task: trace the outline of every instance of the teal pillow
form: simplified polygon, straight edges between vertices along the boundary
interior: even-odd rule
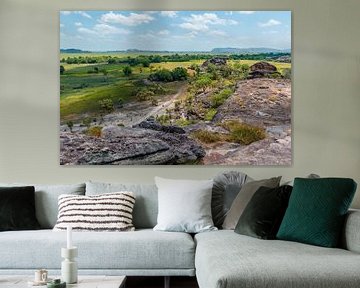
[[[344,178],[321,178],[315,179],[295,178],[293,190],[289,202],[289,204],[277,235],[277,239],[283,240],[294,241],[318,246],[329,247],[336,247],[338,246],[345,215],[349,208],[356,190],[356,183],[352,179]]]

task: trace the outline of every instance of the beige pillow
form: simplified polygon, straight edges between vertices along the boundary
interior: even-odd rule
[[[257,190],[262,186],[272,188],[278,187],[282,176],[272,178],[249,182],[243,185],[240,191],[237,195],[232,204],[224,220],[222,227],[228,230],[234,230],[239,219],[250,200]]]

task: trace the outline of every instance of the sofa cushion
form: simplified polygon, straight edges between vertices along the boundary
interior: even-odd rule
[[[346,178],[321,178],[315,179],[295,178],[293,190],[289,201],[289,205],[277,235],[278,239],[300,242],[315,245],[327,247],[337,247],[339,244],[341,233],[346,215],[355,193],[356,188],[356,184],[352,179]]]
[[[116,269],[120,270],[133,269],[139,270],[144,269],[149,270],[154,269],[194,269],[194,261],[195,245],[191,236],[185,233],[152,231],[152,229],[147,229],[131,232],[72,232],[73,245],[78,247],[78,255],[77,260],[79,270],[92,270],[99,269],[106,270]],[[57,232],[50,230],[37,230],[31,231],[1,232],[0,240],[0,269],[29,269],[34,270],[40,267],[46,267],[46,269],[60,269],[62,259],[60,253],[62,247],[66,247],[66,232]]]
[[[263,239],[275,239],[277,233],[284,215],[287,208],[292,189],[293,186],[285,185],[277,188],[260,187],[253,196],[242,214],[234,230],[236,233]]]
[[[107,193],[99,195],[87,196],[70,195],[64,194],[59,197],[59,211],[57,223],[54,228],[54,231],[66,230],[70,224],[74,231],[91,231],[95,232],[104,231],[115,231],[119,232],[124,231],[133,231],[134,227],[132,221],[132,213],[135,201],[135,198],[132,192],[127,192],[122,192]]]
[[[196,251],[195,264],[197,279],[200,288],[262,288],[266,287],[287,288],[304,288],[308,287],[315,288],[350,288],[357,287],[360,282],[359,264],[360,260],[360,254],[341,249],[319,247],[295,242],[275,240],[263,240],[237,234],[229,230],[221,230],[212,232],[197,234],[195,240],[197,246]]]
[[[133,223],[136,229],[148,228],[152,228],[156,225],[157,221],[158,205],[158,197],[157,188],[155,184],[139,184],[117,183],[88,182],[87,182],[86,185],[86,195],[96,195],[106,193],[122,191],[129,191],[134,193],[136,200],[133,212]]]
[[[155,181],[158,188],[158,193],[159,211],[157,219],[157,224],[153,230],[195,233],[209,231],[217,229],[213,224],[211,212],[211,203],[213,180],[190,180],[168,179],[159,177],[155,177]]]
[[[20,184],[18,183],[14,184],[4,183],[0,183],[0,186],[35,186],[35,199],[36,217],[40,224],[41,228],[46,229],[53,228],[56,224],[58,213],[58,198],[61,194],[84,195],[85,193],[85,184],[70,184],[56,185]]]
[[[221,228],[225,218],[233,202],[240,190],[243,185],[253,179],[244,173],[236,171],[225,171],[227,172],[222,172],[215,176],[214,181],[212,192],[212,201],[211,205],[212,209],[212,215],[214,224],[217,228]]]
[[[35,211],[34,186],[29,186],[27,187],[0,187],[0,231],[23,230],[39,229],[40,226],[36,218]]]
[[[268,179],[258,180],[249,182],[243,185],[233,202],[230,209],[225,217],[223,225],[223,229],[230,229],[234,230],[239,219],[245,208],[256,191],[262,186],[272,188],[278,187],[281,179],[281,175],[280,177],[276,177]]]

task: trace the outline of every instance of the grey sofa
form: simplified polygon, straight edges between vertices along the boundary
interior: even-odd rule
[[[102,193],[120,191],[133,191],[137,197],[134,209],[134,224],[137,229],[133,232],[73,232],[73,243],[79,248],[78,265],[80,274],[130,275],[137,276],[196,276],[200,288],[284,287],[289,288],[316,287],[360,287],[360,211],[350,211],[345,225],[343,249],[329,249],[294,242],[261,240],[237,234],[229,230],[224,230],[202,233],[193,236],[186,233],[153,231],[157,218],[157,190],[155,185],[113,184],[88,182],[84,185],[70,185],[52,186],[36,185],[35,199],[38,219],[44,229],[35,231],[0,232],[0,275],[33,273],[34,269],[47,268],[52,275],[60,273],[61,256],[60,249],[66,245],[66,232],[55,232],[50,229],[55,223],[57,211],[57,196],[63,193],[82,194],[92,195]]]

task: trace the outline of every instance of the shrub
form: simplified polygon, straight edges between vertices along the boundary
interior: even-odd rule
[[[123,72],[125,76],[130,76],[132,74],[132,70],[130,66],[124,66],[123,68]]]
[[[186,69],[182,67],[175,67],[177,68],[173,69],[171,73],[174,81],[177,81],[186,80],[188,77],[187,69]]]
[[[154,73],[149,75],[149,80],[152,81],[170,82],[173,81],[173,76],[170,70],[166,69],[162,69],[158,71],[157,71]]]
[[[147,89],[143,89],[139,91],[136,95],[136,99],[139,101],[143,101],[152,100],[152,99],[155,94],[153,91]]]
[[[176,120],[175,123],[177,126],[183,127],[187,126],[191,124],[194,124],[195,121],[194,120],[190,120],[185,118],[183,118]]]
[[[100,126],[94,126],[90,127],[90,128],[86,130],[86,134],[90,136],[97,137],[101,137],[101,135],[102,127]]]
[[[211,121],[214,117],[216,115],[217,111],[215,108],[210,108],[206,113],[204,117],[204,120],[209,121]]]
[[[211,96],[211,106],[214,108],[216,108],[220,106],[225,103],[225,102],[233,92],[232,91],[230,88],[227,88],[223,90],[219,93],[216,93]]]
[[[67,121],[66,124],[68,127],[70,131],[71,133],[74,125],[74,123],[72,121]]]
[[[206,130],[197,130],[191,133],[192,138],[193,137],[204,143],[213,143],[223,141],[226,139],[226,135],[217,132],[213,132]]]
[[[162,114],[164,115],[156,116],[156,120],[162,125],[169,125],[170,123],[170,116],[167,114]]]
[[[100,108],[102,112],[102,113],[107,114],[113,112],[115,110],[113,100],[109,98],[106,98],[98,101]]]
[[[83,125],[89,128],[91,124],[92,120],[91,118],[87,117],[82,120]]]
[[[265,131],[263,128],[250,125],[249,124],[241,123],[235,120],[229,120],[221,124],[222,127],[226,129],[231,133],[228,137],[228,141],[229,141],[246,145],[248,145],[254,142],[264,139],[266,136]]]
[[[286,79],[291,79],[291,69],[289,68],[284,68],[282,71],[282,76]]]

